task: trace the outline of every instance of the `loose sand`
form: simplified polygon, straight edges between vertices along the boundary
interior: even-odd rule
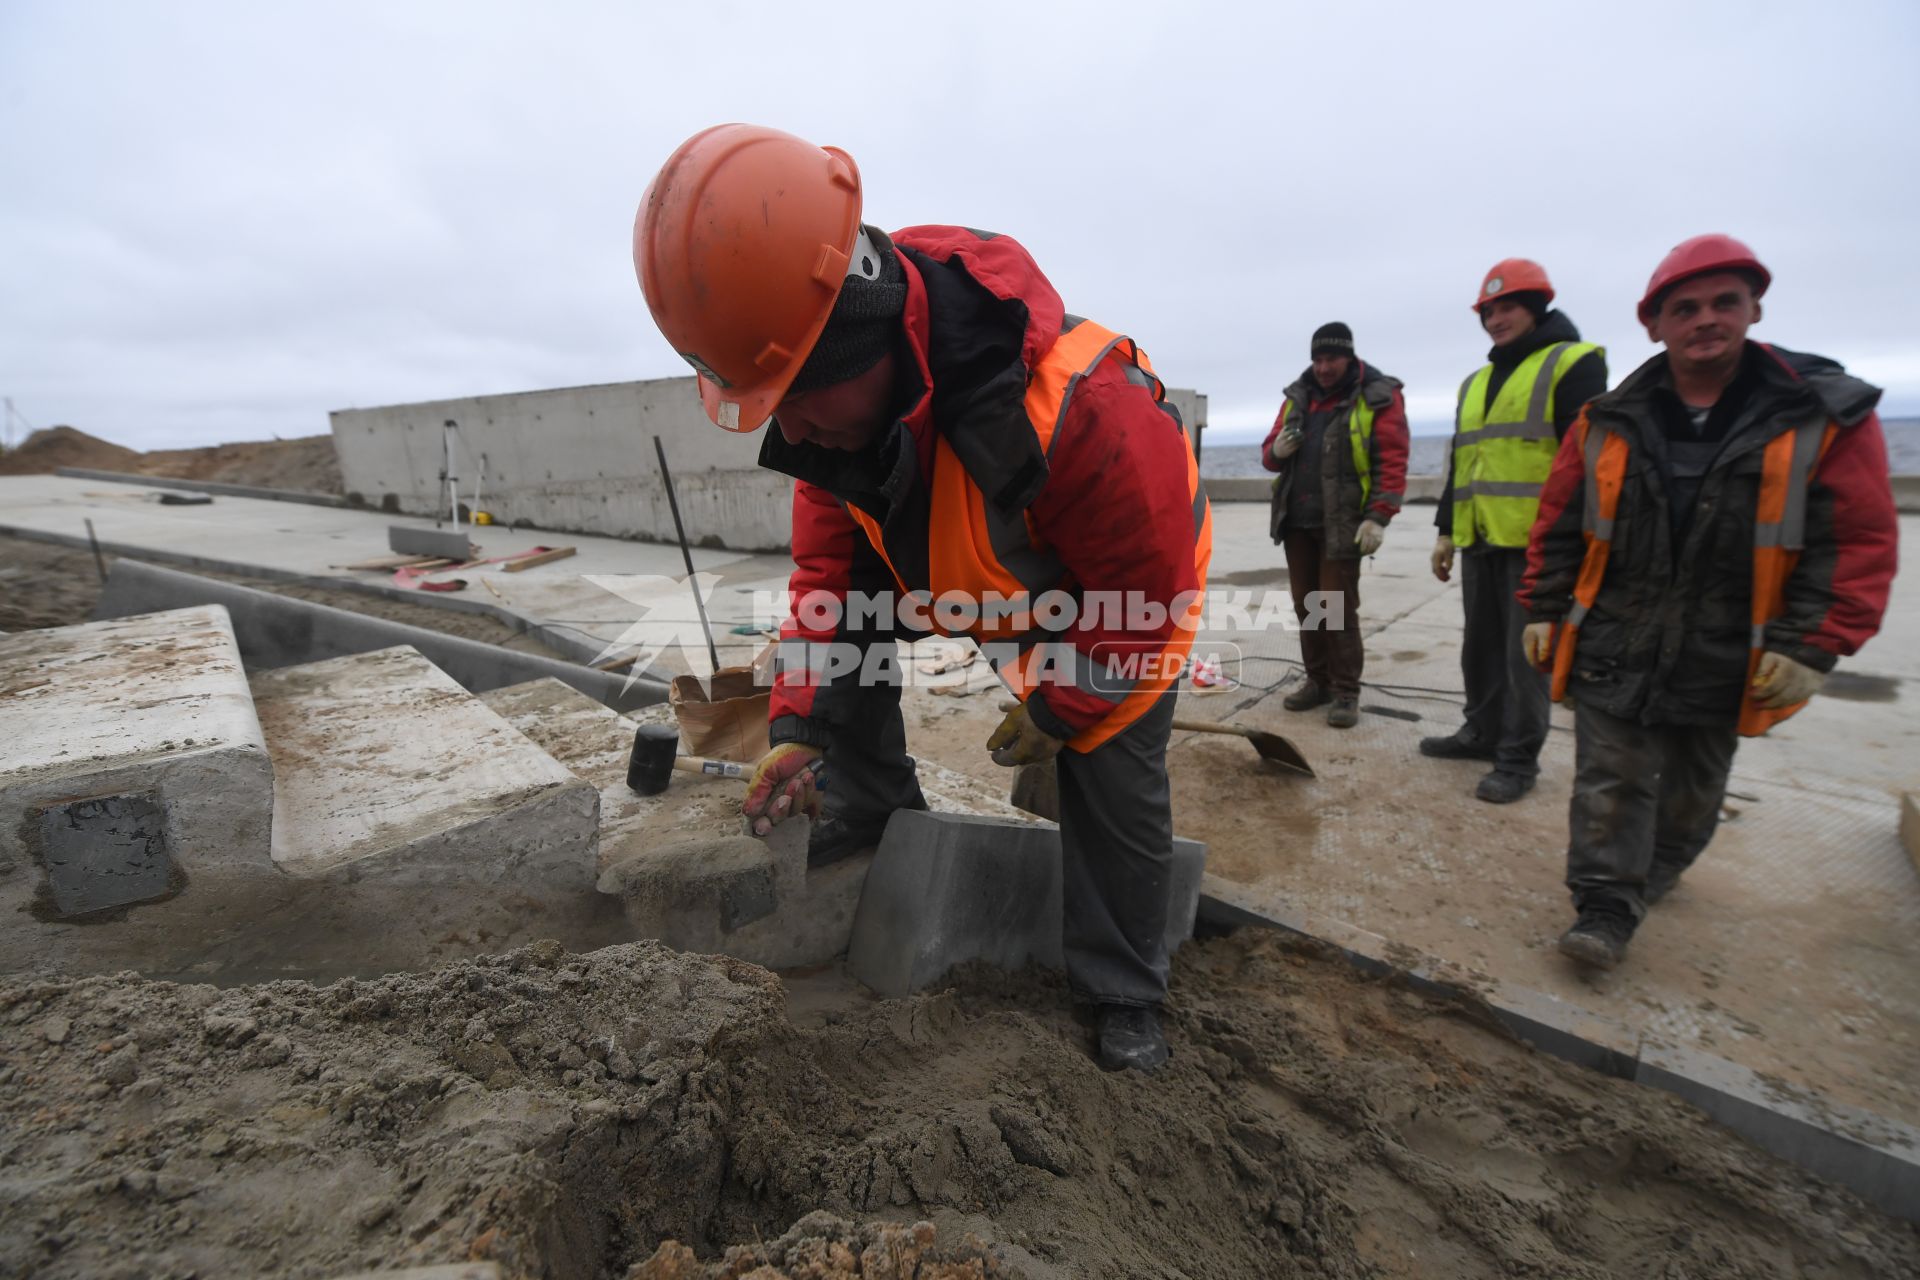
[[[1724,1134],[1677,1100],[1534,1055],[1457,1009],[1378,983],[1271,934],[1237,934],[1182,950],[1168,1010],[1174,1061],[1156,1078],[1101,1073],[1087,1056],[1087,1031],[1053,977],[964,972],[949,991],[876,1002],[831,971],[783,980],[751,965],[635,943],[576,957],[549,943],[434,971],[332,985],[178,986],[127,976],[0,987],[0,1271],[46,1277],[323,1276],[382,1266],[491,1258],[511,1277],[921,1275],[1196,1277],[1885,1277],[1920,1273],[1916,1232]]]

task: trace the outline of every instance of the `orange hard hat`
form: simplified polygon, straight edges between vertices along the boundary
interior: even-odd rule
[[[697,372],[703,406],[715,424],[732,431],[754,431],[766,422],[817,342],[842,287],[861,231],[862,188],[857,166],[847,153],[768,128],[726,123],[689,137],[667,160],[642,197],[632,236],[635,267],[649,310],[663,335]]]
[[[1540,292],[1549,303],[1556,295],[1544,267],[1532,260],[1521,258],[1507,258],[1497,263],[1487,272],[1473,307],[1477,313],[1487,304],[1500,297],[1521,292]]]
[[[1667,289],[1691,277],[1719,271],[1743,271],[1756,277],[1754,296],[1757,300],[1770,286],[1771,274],[1746,244],[1730,236],[1715,233],[1693,237],[1674,247],[1656,267],[1636,311],[1641,323],[1650,326],[1656,315],[1656,299]]]

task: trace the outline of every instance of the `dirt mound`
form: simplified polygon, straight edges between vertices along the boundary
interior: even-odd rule
[[[137,470],[144,456],[141,452],[113,444],[66,425],[58,425],[32,432],[17,448],[0,454],[0,474],[15,475],[48,473],[65,466],[124,471]]]
[[[285,440],[225,444],[203,448],[149,452],[144,457],[140,469],[145,475],[246,485],[339,495],[344,489],[331,434]]]
[[[781,980],[746,963],[634,944],[571,957],[551,942],[434,971],[317,987],[291,982],[223,990],[118,977],[0,987],[0,1272],[56,1277],[200,1275],[321,1276],[374,1267],[494,1259],[510,1277],[912,1276],[1504,1276],[1870,1277],[1920,1273],[1915,1232],[1729,1137],[1676,1100],[1540,1058],[1476,1024],[1467,1012],[1373,984],[1269,935],[1240,935],[1183,949],[1168,1010],[1175,1060],[1155,1079],[1100,1073],[1058,979],[973,972],[941,994],[881,1003],[850,992],[791,1016]]]
[[[49,474],[64,466],[182,479],[239,484],[337,495],[345,491],[331,435],[256,442],[231,443],[199,448],[142,452],[120,446],[65,425],[35,431],[16,449],[0,456],[0,474]]]

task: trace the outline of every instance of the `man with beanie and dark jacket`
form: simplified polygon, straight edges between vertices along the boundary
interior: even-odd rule
[[[1075,992],[1091,1004],[1102,1066],[1153,1072],[1170,1054],[1158,1011],[1170,977],[1167,938],[1173,880],[1171,797],[1166,760],[1179,672],[1193,641],[1211,546],[1210,515],[1189,436],[1146,357],[1131,339],[1071,313],[1030,255],[1013,238],[957,226],[913,226],[889,235],[860,221],[862,183],[850,156],[771,129],[726,124],[689,138],[654,178],[635,229],[635,263],[659,329],[696,371],[707,415],[722,428],[750,432],[770,421],[759,464],[793,477],[791,617],[784,621],[770,708],[770,751],[755,765],[742,808],[758,834],[801,812],[817,817],[807,857],[811,868],[872,848],[897,810],[926,808],[906,744],[896,639],[929,632],[972,637],[1018,701],[983,745],[1001,766],[1053,764],[1058,782],[1065,970]]]
[[[1489,803],[1510,803],[1533,789],[1538,773],[1538,756],[1550,729],[1547,679],[1527,661],[1521,644],[1526,618],[1517,601],[1529,535],[1558,444],[1585,404],[1606,389],[1605,350],[1581,341],[1574,325],[1562,312],[1548,309],[1555,293],[1544,269],[1528,259],[1506,259],[1487,272],[1475,303],[1482,327],[1494,341],[1486,364],[1461,385],[1451,455],[1436,522],[1440,531],[1431,561],[1437,579],[1448,582],[1457,549],[1461,551],[1465,624],[1460,657],[1466,698],[1464,726],[1452,735],[1424,738],[1419,750],[1431,757],[1488,761],[1494,768],[1480,779],[1474,794]]]
[[[1360,563],[1380,547],[1385,530],[1404,498],[1408,429],[1400,382],[1358,359],[1349,326],[1333,321],[1314,331],[1310,346],[1311,365],[1284,393],[1283,405],[1262,448],[1262,466],[1278,473],[1271,494],[1270,534],[1285,551],[1307,681],[1282,701],[1286,710],[1303,711],[1330,704],[1326,723],[1339,729],[1355,726],[1364,652],[1358,619]]]

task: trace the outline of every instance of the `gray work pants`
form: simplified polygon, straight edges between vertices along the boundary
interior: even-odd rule
[[[1461,666],[1466,696],[1464,739],[1493,748],[1495,769],[1527,778],[1538,776],[1538,757],[1550,729],[1550,678],[1527,662],[1522,641],[1527,617],[1516,599],[1525,569],[1525,549],[1469,548],[1460,555],[1464,620]]]
[[[1069,983],[1083,998],[1106,1003],[1157,1005],[1165,996],[1170,966],[1165,939],[1170,897],[1173,835],[1166,753],[1178,690],[1170,688],[1147,713],[1091,752],[1062,751],[1056,758],[1063,856],[1064,950]],[[880,817],[900,808],[925,808],[906,747],[897,687],[861,688],[853,721],[838,726],[827,762],[826,811],[842,818]]]
[[[1576,763],[1570,810],[1570,835],[1566,882],[1578,911],[1597,906],[1629,911],[1636,920],[1645,917],[1644,891],[1649,879],[1670,881],[1688,868],[1707,845],[1715,831],[1738,738],[1734,727],[1648,726],[1576,703]]]

